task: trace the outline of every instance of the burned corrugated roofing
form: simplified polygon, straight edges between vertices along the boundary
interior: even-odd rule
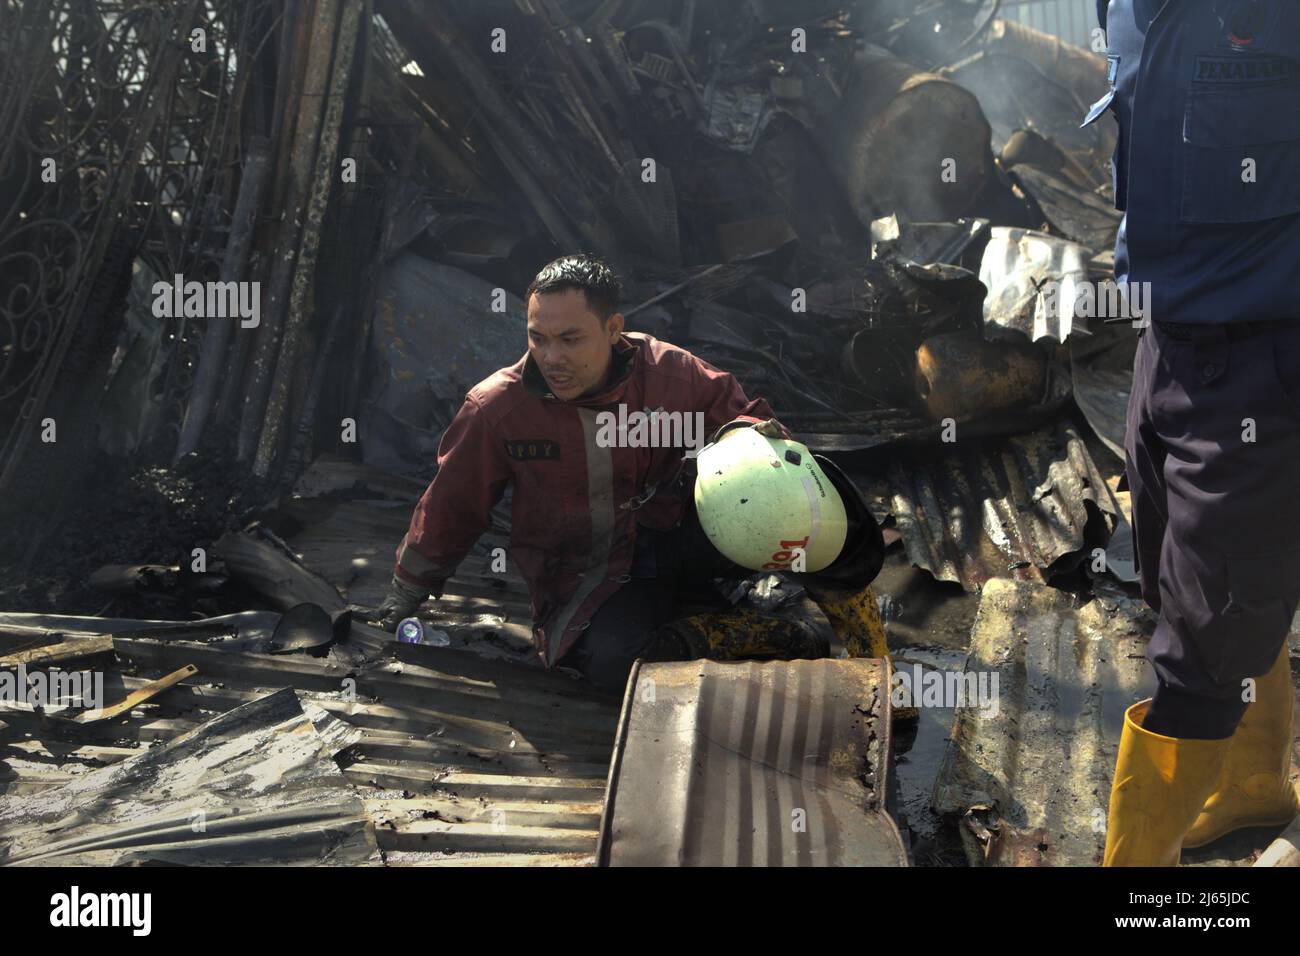
[[[519,863],[590,860],[617,716],[617,701],[591,693],[565,674],[477,655],[463,650],[398,644],[388,635],[354,622],[356,640],[331,648],[329,658],[253,653],[239,649],[249,638],[206,644],[115,635],[107,696],[114,700],[183,664],[197,665],[198,675],[160,693],[121,719],[76,728],[73,740],[65,739],[67,729],[29,713],[6,711],[9,728],[2,814],[24,813],[61,798],[59,788],[127,788],[165,817],[190,807],[213,806],[203,774],[186,772],[189,748],[173,759],[173,743],[148,751],[149,741],[203,741],[255,755],[261,738],[229,746],[211,736],[235,715],[242,721],[273,707],[280,727],[295,707],[324,716],[349,732],[315,766],[313,779],[331,775],[330,792],[346,803],[348,833],[373,825],[372,841],[396,863],[431,863],[465,855],[519,855]],[[257,830],[237,853],[246,862],[315,863],[329,855],[320,838],[286,842]],[[177,781],[167,794],[150,798],[134,793],[138,770],[100,782],[87,767],[147,758],[149,766]],[[165,847],[148,844],[136,850],[149,859],[219,861],[221,851],[205,846]],[[96,839],[133,844],[122,829],[129,823],[111,817]],[[259,795],[259,805],[282,799],[279,785]],[[23,839],[7,852],[30,857],[36,850]],[[83,852],[85,834],[79,829],[67,852]],[[285,775],[283,799],[292,799],[295,777]],[[43,815],[31,823],[38,829],[49,821]]]
[[[1105,547],[1122,511],[1078,433],[1067,421],[1026,434],[958,445],[941,459],[918,454],[894,456],[887,470],[889,505],[911,561],[941,580],[960,582],[967,591],[977,591],[984,582],[1000,577],[1040,582],[1077,564],[1086,546]],[[884,484],[882,476],[860,476],[864,488]]]
[[[72,779],[62,786],[0,802],[0,864],[115,865],[153,863],[224,865],[273,862],[354,865],[380,862],[375,833],[360,798],[330,758],[360,732],[312,705],[301,705],[291,689],[286,688],[234,708],[157,747]]]
[[[985,583],[964,672],[998,676],[996,705],[983,708],[969,701],[957,709],[948,749],[934,787],[934,811],[958,821],[971,865],[1097,865],[1105,845],[1107,804],[1125,709],[1154,690],[1155,677],[1145,657],[1145,640],[1155,622],[1140,600],[1096,598],[1080,605],[1069,594],[1026,581],[993,580]]]

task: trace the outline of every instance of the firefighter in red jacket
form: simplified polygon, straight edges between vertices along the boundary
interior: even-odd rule
[[[727,649],[754,648],[755,620],[742,613],[693,619],[706,644],[669,636],[663,625],[682,617],[687,593],[699,598],[699,582],[751,573],[716,548],[717,534],[705,533],[694,506],[694,456],[708,439],[738,428],[754,428],[769,445],[803,461],[765,400],[747,398],[736,379],[686,351],[645,334],[623,332],[619,282],[607,265],[588,255],[571,255],[547,264],[526,290],[528,352],[512,366],[498,371],[473,388],[440,442],[435,477],[419,501],[398,551],[391,591],[373,618],[387,629],[416,612],[430,593],[439,598],[447,581],[489,522],[492,508],[513,483],[509,555],[530,587],[536,648],[546,666],[573,666],[600,688],[620,692],[634,660],[735,656]],[[810,454],[801,467],[825,476],[825,493],[836,498],[821,510],[839,509],[849,527],[833,561],[798,577],[860,653],[884,654],[883,634],[868,585],[884,559],[879,530],[852,484],[826,460]],[[809,650],[786,647],[787,656],[810,656]],[[791,482],[800,480],[796,468],[786,463]],[[782,552],[772,567],[790,568]]]

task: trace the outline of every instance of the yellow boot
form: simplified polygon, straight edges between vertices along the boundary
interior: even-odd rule
[[[1126,713],[1110,798],[1104,866],[1177,866],[1185,835],[1217,781],[1232,739],[1206,740],[1165,737],[1142,729],[1150,699],[1132,705]]]
[[[1256,700],[1249,705],[1231,740],[1231,747],[1217,783],[1183,842],[1188,849],[1203,846],[1232,831],[1243,827],[1281,825],[1300,815],[1300,802],[1290,778],[1294,720],[1294,691],[1292,687],[1288,648],[1284,642],[1280,656],[1270,671],[1256,681]]]

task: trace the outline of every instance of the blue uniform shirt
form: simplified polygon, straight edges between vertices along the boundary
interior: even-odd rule
[[[1112,111],[1119,125],[1113,168],[1117,208],[1125,212],[1114,253],[1117,283],[1150,283],[1145,316],[1158,321],[1205,323],[1300,317],[1300,0],[1098,0],[1098,13],[1107,38],[1110,91],[1089,111],[1084,126]]]

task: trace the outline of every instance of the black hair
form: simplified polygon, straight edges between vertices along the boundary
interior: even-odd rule
[[[617,311],[621,300],[622,288],[618,278],[608,264],[597,257],[584,253],[562,256],[545,265],[529,285],[524,297],[526,304],[533,294],[547,294],[573,289],[582,289],[589,308],[603,324]]]

